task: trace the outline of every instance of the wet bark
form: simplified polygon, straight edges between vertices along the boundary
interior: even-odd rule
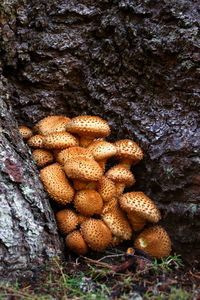
[[[9,104],[9,89],[7,81],[1,75],[0,92],[0,279],[4,278],[10,279],[22,277],[31,277],[38,267],[43,267],[46,262],[50,262],[54,256],[61,256],[61,245],[57,231],[54,216],[47,197],[43,189],[43,186],[39,180],[36,166],[32,159],[31,152],[24,143],[19,133],[17,124],[13,117],[12,109]]]
[[[200,105],[199,96],[199,64],[200,60],[199,47],[199,5],[197,0],[130,1],[126,0],[117,1],[101,0],[95,2],[74,0],[44,1],[9,0],[1,2],[1,65],[3,76],[8,79],[13,109],[13,116],[19,123],[31,126],[42,117],[52,114],[64,114],[71,117],[81,114],[94,114],[104,118],[111,124],[112,134],[109,140],[114,141],[123,138],[129,138],[135,140],[145,152],[144,160],[133,169],[137,181],[134,189],[143,191],[154,200],[162,212],[162,222],[172,238],[174,250],[191,260],[200,259],[200,160],[199,155],[200,147],[199,116]]]

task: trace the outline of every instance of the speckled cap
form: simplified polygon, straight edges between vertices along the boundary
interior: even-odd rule
[[[91,152],[90,152],[85,148],[78,146],[74,147],[67,148],[65,149],[60,151],[56,156],[56,161],[64,165],[66,161],[66,160],[71,159],[77,157],[87,157],[93,159],[93,156]]]
[[[100,180],[99,179],[97,183],[97,187],[96,187],[98,192],[101,196],[104,202],[106,202],[113,198],[116,194],[116,190],[115,183],[110,179],[105,176],[102,176]]]
[[[95,181],[99,180],[102,176],[103,175],[103,171],[99,165],[95,160],[84,157],[75,157],[77,158],[70,159],[65,162],[64,169],[68,177],[74,179],[78,179],[86,181]]]
[[[78,217],[76,213],[73,210],[69,209],[64,209],[56,213],[56,220],[58,228],[61,234],[65,235],[70,232],[74,230],[77,227],[78,223]]]
[[[42,119],[37,123],[35,124],[34,128],[34,132],[36,132],[42,135],[47,135],[54,132],[65,131],[66,124],[70,121],[70,120],[71,119],[65,116],[55,115],[53,116],[49,116]]]
[[[43,142],[43,147],[46,149],[61,149],[69,147],[78,146],[79,143],[77,138],[67,132],[54,132],[45,136]]]
[[[74,199],[74,206],[76,210],[76,211],[85,216],[91,216],[95,214],[101,214],[103,206],[103,201],[100,195],[97,191],[91,189],[85,189],[87,190],[83,190],[76,192]]]
[[[50,197],[60,204],[64,205],[72,201],[74,194],[74,190],[71,186],[63,170],[59,164],[58,163],[54,163],[54,164],[49,165],[42,169],[41,168],[40,174],[40,178],[42,181]]]
[[[117,204],[112,210],[103,210],[102,214],[101,215],[102,219],[106,224],[109,228],[111,230],[112,234],[124,240],[127,240],[131,239],[132,234],[132,230],[130,225],[125,214],[120,208]]]
[[[54,159],[53,155],[50,151],[43,149],[35,149],[32,153],[33,157],[36,162],[38,167],[43,167],[48,164],[52,162]]]
[[[117,150],[116,157],[118,159],[128,159],[132,160],[132,163],[135,164],[140,161],[143,157],[143,153],[141,148],[133,141],[128,139],[124,139],[116,142],[113,144],[115,145]]]
[[[66,237],[65,242],[67,246],[70,250],[78,255],[83,255],[87,253],[88,252],[88,248],[86,243],[82,236],[82,235],[79,230],[75,230],[75,231],[69,233]]]
[[[33,136],[33,131],[29,128],[25,126],[19,126],[19,131],[23,138],[23,139],[27,140],[28,139],[32,136]]]
[[[127,212],[127,213],[131,212],[135,212],[138,216],[147,220],[150,222],[156,223],[161,219],[161,215],[160,212],[152,200],[146,196],[143,192],[128,192],[119,197],[119,201],[121,208]]]
[[[84,239],[90,248],[95,251],[104,251],[105,249],[111,241],[111,239],[112,235],[110,230],[107,226],[102,220],[98,220],[93,218],[90,218],[81,224],[81,232],[83,236]]]
[[[34,135],[27,140],[27,145],[28,143],[29,147],[34,148],[43,148],[44,142],[44,136],[40,135]]]
[[[164,228],[160,226],[153,226],[146,229],[141,233],[139,235],[136,239],[134,243],[134,246],[141,249],[146,252],[153,257],[158,258],[164,257],[162,258],[168,257],[171,251],[171,241],[169,236]]]
[[[110,133],[110,128],[108,122],[97,116],[83,115],[82,116],[78,116],[74,118],[72,118],[70,122],[66,124],[66,130],[72,133],[77,134],[80,136],[90,136],[95,138],[96,137],[105,137],[109,135]]]
[[[127,168],[120,164],[117,165],[111,168],[106,172],[105,176],[113,181],[117,183],[123,183],[127,186],[132,186],[135,182],[135,180],[134,176],[131,171],[127,169]]]
[[[87,148],[92,154],[95,160],[102,160],[107,159],[115,155],[117,151],[115,145],[106,141],[93,141]]]

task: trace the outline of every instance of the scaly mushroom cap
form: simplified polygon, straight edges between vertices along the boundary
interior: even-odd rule
[[[33,136],[33,134],[32,130],[25,126],[19,126],[19,131],[23,138],[24,139],[26,140]]]
[[[120,208],[117,204],[112,210],[108,211],[105,212],[104,209],[101,215],[102,219],[106,224],[109,228],[111,230],[112,234],[124,240],[128,240],[131,239],[132,234],[132,230],[130,225],[124,213]]]
[[[84,157],[78,157],[66,161],[64,167],[64,169],[68,177],[74,179],[79,179],[85,181],[96,181],[100,179],[103,174],[103,172],[101,168],[97,162],[95,160]]]
[[[93,141],[87,148],[92,154],[95,160],[99,161],[100,160],[105,160],[115,155],[117,151],[115,145],[106,141]]]
[[[111,212],[116,209],[116,206],[117,208],[119,204],[118,203],[118,198],[114,197],[112,199],[107,202],[104,203],[103,208],[103,213],[106,213]]]
[[[126,159],[131,160],[133,164],[135,164],[139,162],[143,157],[143,153],[142,150],[136,143],[131,140],[127,139],[123,139],[116,142],[115,143],[117,150],[116,158],[121,160],[122,159]]]
[[[43,148],[44,140],[44,136],[40,135],[35,135],[31,137],[30,137],[27,142],[27,144],[30,146],[28,147],[35,148]]]
[[[166,231],[163,227],[159,226],[153,226],[146,229],[141,233],[139,235],[136,239],[134,243],[134,246],[141,249],[146,252],[151,256],[157,258],[159,258],[164,257],[162,258],[168,257],[171,251],[171,241]]]
[[[64,148],[78,146],[78,139],[69,133],[67,132],[54,132],[44,136],[44,142],[43,144],[45,149],[62,149]]]
[[[85,148],[78,146],[74,147],[67,148],[59,152],[56,156],[56,161],[63,165],[65,164],[66,160],[71,159],[77,157],[87,157],[91,159],[93,159],[93,155]]]
[[[89,219],[82,223],[81,226],[81,232],[83,236],[84,239],[90,248],[95,251],[104,251],[105,249],[111,241],[111,239],[112,235],[110,230],[102,220],[92,219],[94,218],[89,218]]]
[[[50,163],[54,160],[53,154],[50,151],[42,149],[37,149],[32,152],[33,157],[36,162],[38,167],[42,167]]]
[[[78,224],[80,225],[85,221],[89,218],[80,214],[78,214]]]
[[[56,220],[58,228],[61,234],[65,235],[70,232],[74,230],[77,227],[78,223],[78,217],[76,213],[73,210],[69,209],[64,209],[56,213]]]
[[[160,212],[152,200],[146,196],[143,192],[128,192],[119,197],[119,201],[121,208],[127,212],[127,213],[132,212],[136,213],[139,216],[149,221],[150,222],[156,223],[160,220],[161,216]]]
[[[104,176],[102,176],[100,180],[97,183],[97,190],[100,195],[104,199],[102,200],[106,202],[113,198],[116,194],[116,188],[114,182],[110,179]]]
[[[83,190],[79,191],[75,194],[74,201],[74,206],[77,211],[81,214],[85,216],[91,216],[95,214],[101,214],[103,206],[103,201],[100,195],[97,191],[88,189],[87,190]]]
[[[125,184],[125,185],[130,187],[131,186],[135,183],[135,179],[133,174],[132,173],[132,172],[122,165],[119,164],[111,168],[106,172],[105,176],[110,179],[116,183],[121,183]]]
[[[69,249],[74,252],[78,255],[83,255],[87,253],[88,252],[88,248],[86,243],[81,234],[79,230],[75,230],[67,235],[65,241],[66,244]]]
[[[109,135],[110,133],[110,128],[108,122],[107,122],[101,118],[96,116],[82,115],[83,116],[78,116],[71,119],[71,120],[66,126],[66,130],[72,133],[77,134],[80,136],[89,136],[94,138],[97,137],[105,137]]]
[[[74,190],[71,186],[64,172],[59,164],[55,163],[41,169],[40,173],[40,177],[50,197],[60,204],[64,205],[72,201],[74,194]]]
[[[65,116],[61,116],[55,115],[57,116],[49,116],[42,119],[37,123],[35,124],[34,128],[34,132],[36,132],[42,135],[47,135],[54,132],[65,131],[66,124],[70,121],[70,118],[69,118]]]

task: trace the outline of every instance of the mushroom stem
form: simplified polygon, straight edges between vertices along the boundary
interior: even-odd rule
[[[108,160],[104,159],[102,160],[97,161],[101,168],[102,168],[103,172],[105,172],[106,165],[106,161]]]
[[[127,168],[129,170],[130,170],[132,163],[133,165],[133,161],[134,160],[125,158],[120,160],[120,164]]]
[[[116,191],[116,195],[117,197],[123,194],[124,190],[126,186],[124,183],[115,183]]]
[[[127,216],[132,227],[134,231],[139,231],[145,226],[146,222],[147,221],[143,218],[142,218],[135,213],[131,212],[127,214]]]
[[[76,179],[73,180],[73,185],[74,189],[78,191],[78,190],[89,189],[96,189],[96,184],[98,184],[94,181],[88,182],[89,181],[84,181]]]
[[[88,144],[91,144],[94,139],[94,137],[86,136],[81,136],[80,139],[80,146],[86,148],[90,145]]]

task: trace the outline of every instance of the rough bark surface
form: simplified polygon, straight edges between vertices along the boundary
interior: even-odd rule
[[[47,262],[52,260],[53,256],[61,256],[61,245],[57,231],[54,216],[47,197],[44,191],[43,186],[39,180],[37,168],[32,158],[30,150],[25,145],[19,133],[16,121],[13,120],[13,113],[9,104],[9,88],[5,79],[1,76],[0,91],[0,278],[16,278],[22,276],[31,277],[35,269]]]
[[[172,238],[174,250],[193,260],[199,258],[200,250],[200,167],[199,148],[200,144],[199,113],[200,106],[199,95],[200,63],[199,40],[199,0],[132,1],[128,0],[115,1],[103,0],[95,1],[62,0],[56,1],[50,0],[46,1],[6,0],[2,1],[1,58],[3,75],[8,79],[11,89],[14,115],[20,124],[31,125],[48,114],[65,114],[71,117],[81,114],[93,114],[103,117],[110,123],[112,130],[111,140],[129,138],[138,142],[145,152],[144,161],[133,169],[137,180],[135,189],[140,189],[153,199],[162,211],[163,218],[162,222]]]

